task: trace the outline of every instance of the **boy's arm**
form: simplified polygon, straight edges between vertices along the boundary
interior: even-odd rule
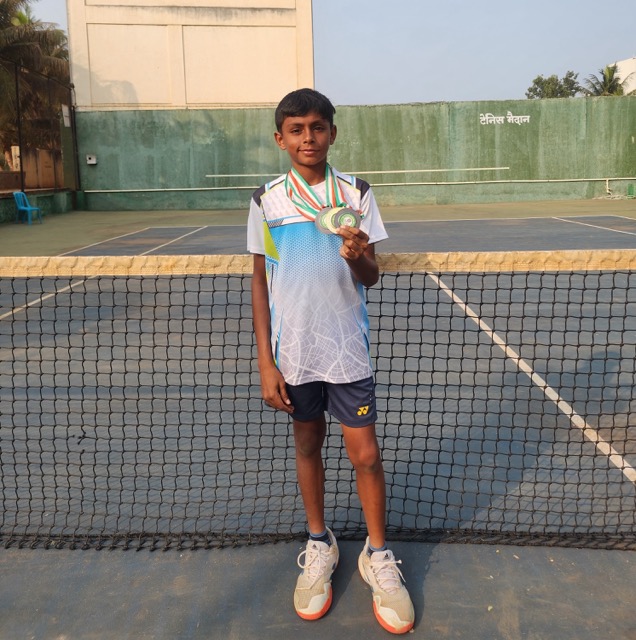
[[[275,409],[279,409],[291,414],[295,410],[288,397],[285,382],[282,375],[275,364],[271,346],[271,328],[267,281],[265,266],[265,255],[253,254],[252,300],[253,323],[257,346],[258,364],[261,380],[262,396],[266,403]]]
[[[346,261],[357,280],[362,283],[365,287],[370,287],[376,284],[379,278],[379,269],[375,257],[374,245],[369,243],[369,237],[365,232],[358,228],[343,226],[336,231],[342,237],[343,243],[340,249],[340,254]]]

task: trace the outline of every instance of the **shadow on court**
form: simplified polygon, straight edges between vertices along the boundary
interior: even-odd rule
[[[334,601],[330,611],[321,621],[303,622],[293,611],[292,592],[298,570],[295,561],[300,545],[289,543],[209,551],[127,552],[122,551],[6,550],[1,554],[3,579],[0,591],[0,638],[132,640],[233,639],[257,638],[283,640],[305,637],[320,640],[338,640],[353,637],[373,639],[390,637],[374,619],[370,592],[356,571],[360,543],[341,542],[341,562],[333,579]],[[435,640],[464,638],[474,640],[516,639],[557,640],[633,640],[636,636],[636,616],[630,603],[636,569],[634,552],[531,547],[395,543],[416,612],[416,625],[409,637]]]

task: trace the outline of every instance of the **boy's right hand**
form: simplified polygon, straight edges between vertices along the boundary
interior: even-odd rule
[[[277,367],[273,365],[265,369],[261,369],[261,382],[262,396],[267,405],[275,409],[281,410],[291,415],[294,411],[294,408],[287,394],[287,390],[284,378]]]

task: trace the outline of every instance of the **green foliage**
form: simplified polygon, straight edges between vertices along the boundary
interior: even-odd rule
[[[0,63],[7,69],[7,62],[14,62],[29,70],[51,76],[63,82],[69,83],[68,48],[66,34],[54,25],[37,20],[30,7],[32,0],[0,0]]]
[[[599,76],[591,74],[585,82],[586,88],[583,90],[586,96],[620,96],[624,95],[623,81],[620,80],[617,71],[617,64],[604,66],[604,68],[599,70]]]
[[[557,75],[552,75],[545,79],[542,75],[537,76],[526,92],[526,98],[531,99],[558,98],[564,98],[573,97],[583,90],[578,81],[578,74],[568,70],[561,80]]]
[[[23,142],[29,147],[47,147],[56,145],[60,107],[61,102],[68,102],[68,93],[64,86],[70,82],[68,47],[66,34],[55,25],[45,23],[35,18],[31,7],[33,0],[0,0],[0,155],[18,142],[17,127],[17,97],[21,111]],[[15,85],[16,70],[19,71],[19,96],[16,96]]]

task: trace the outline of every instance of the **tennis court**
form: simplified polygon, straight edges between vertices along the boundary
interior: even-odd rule
[[[475,251],[475,237],[482,237],[479,249],[483,251],[504,251],[560,250],[592,248],[597,249],[633,248],[636,235],[636,220],[615,216],[584,216],[580,217],[528,219],[507,221],[498,219],[450,221],[424,221],[386,222],[390,237],[377,248],[384,253],[465,251]],[[64,254],[81,256],[100,255],[189,255],[206,253],[221,254],[245,253],[244,225],[222,226],[150,227]]]
[[[636,621],[626,595],[634,579],[633,552],[614,549],[633,548],[636,452],[629,418],[633,415],[635,306],[629,275],[622,267],[605,282],[598,269],[568,271],[562,283],[549,265],[547,278],[510,268],[512,252],[584,252],[597,249],[625,258],[636,245],[636,206],[632,200],[574,203],[543,203],[444,210],[447,220],[422,220],[425,211],[392,209],[385,217],[390,238],[378,248],[383,253],[472,252],[474,261],[499,254],[498,269],[452,273],[438,267],[406,273],[388,268],[389,287],[369,294],[373,328],[380,344],[376,359],[379,397],[387,424],[382,440],[390,483],[388,525],[416,607],[417,638],[635,638]],[[106,308],[113,324],[128,292],[91,275],[75,288],[83,303],[81,324],[69,311],[55,322],[40,302],[30,320],[3,298],[2,306],[23,341],[16,349],[31,351],[29,324],[66,324],[65,343],[38,343],[38,370],[47,389],[63,386],[67,391],[65,425],[55,399],[40,395],[34,403],[27,390],[30,375],[13,362],[11,374],[25,378],[11,393],[14,426],[38,407],[37,438],[67,438],[62,461],[44,447],[24,463],[37,473],[53,470],[60,490],[52,497],[46,485],[12,485],[6,470],[18,469],[24,441],[18,437],[5,467],[5,512],[23,506],[43,512],[26,523],[17,509],[5,556],[1,633],[7,637],[293,637],[340,638],[355,630],[370,638],[385,636],[371,614],[370,597],[354,568],[363,529],[359,507],[348,501],[353,476],[341,458],[338,434],[332,431],[327,444],[330,517],[342,535],[342,563],[334,579],[335,605],[325,620],[310,625],[295,618],[290,597],[297,571],[294,561],[300,542],[193,552],[190,547],[218,546],[219,537],[193,537],[197,521],[215,522],[204,452],[215,450],[216,488],[225,491],[219,527],[258,539],[295,538],[302,524],[289,458],[287,430],[246,390],[255,384],[250,360],[249,317],[237,310],[247,305],[245,275],[234,275],[219,287],[196,285],[194,298],[183,305],[182,320],[194,325],[190,356],[179,350],[179,371],[167,369],[163,388],[182,387],[179,395],[160,404],[132,390],[140,381],[118,365],[144,349],[145,315],[127,316],[123,331],[133,342],[107,345],[116,363],[105,373],[91,354],[101,348],[95,309]],[[166,226],[147,214],[130,229],[120,229],[113,213],[102,237],[69,217],[82,241],[71,247],[63,215],[31,229],[11,229],[11,235],[35,232],[57,256],[199,256],[244,253],[244,219],[233,225],[237,213],[218,216],[212,226],[199,211],[191,223],[185,216]],[[167,313],[152,320],[166,325],[162,346],[166,352],[184,331],[173,327],[172,298],[187,299],[189,277],[180,275],[175,286],[133,284],[135,295]],[[219,365],[196,362],[201,319],[215,318],[214,299],[230,310],[220,319]],[[47,539],[54,546],[77,524],[74,546],[145,547],[141,552],[83,552],[64,549],[44,551]],[[219,432],[207,441],[210,417],[197,403],[196,386],[216,388]],[[134,441],[143,443],[131,458],[123,436],[104,451],[99,431],[122,432],[135,422]],[[491,539],[494,545],[450,545],[448,531]],[[95,389],[72,366],[80,356],[94,363]],[[179,430],[190,420],[188,464],[180,457]],[[564,531],[569,545],[597,548],[555,548],[550,536]],[[90,512],[94,502],[107,504],[117,492],[117,511]],[[85,433],[87,415],[105,414],[107,422],[90,425],[98,436]],[[73,293],[54,294],[55,304],[71,310]],[[154,532],[139,545],[133,533],[150,522]],[[157,387],[156,367],[135,372]],[[520,534],[530,546],[510,546],[510,533]],[[429,541],[413,533],[424,527],[437,530]],[[90,467],[95,471],[88,485],[75,482]],[[20,550],[19,533],[38,548]],[[99,396],[105,379],[118,392]],[[104,469],[115,479],[101,486],[98,479]],[[185,488],[180,479],[185,472],[196,479]],[[15,279],[19,294],[28,294],[22,278]],[[501,307],[505,307],[506,327],[497,325]],[[79,511],[64,511],[64,495]],[[165,444],[144,446],[157,436]],[[168,554],[146,551],[170,546]],[[213,301],[201,307],[201,292]],[[67,362],[61,384],[59,362]],[[574,345],[586,355],[575,360]],[[144,359],[158,361],[156,349]],[[164,430],[153,435],[158,418]],[[574,380],[570,397],[565,379]],[[434,306],[434,318],[423,312]]]

